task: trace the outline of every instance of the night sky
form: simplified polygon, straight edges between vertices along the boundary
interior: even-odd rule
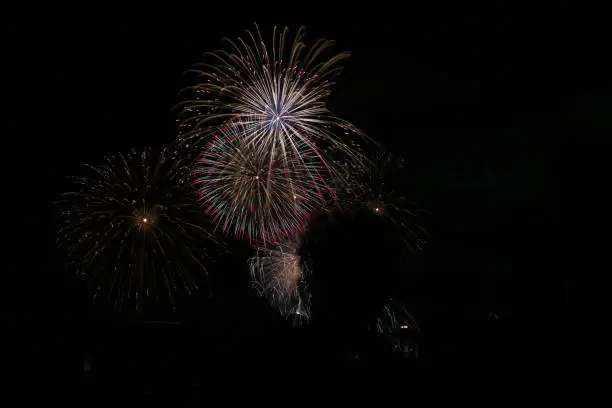
[[[274,24],[289,25],[293,32],[304,23],[309,39],[323,37],[337,40],[335,50],[353,52],[328,102],[333,112],[361,128],[407,161],[409,195],[432,214],[426,222],[433,238],[405,300],[432,334],[431,348],[450,355],[466,355],[481,347],[465,336],[447,348],[441,339],[459,331],[486,331],[491,320],[508,321],[502,330],[507,340],[498,343],[505,351],[512,342],[532,341],[534,350],[571,354],[559,340],[572,312],[570,287],[577,274],[576,264],[560,256],[576,221],[561,222],[561,202],[579,204],[578,193],[607,185],[606,150],[610,138],[612,98],[605,25],[591,15],[580,16],[571,10],[442,10],[410,7],[403,10],[318,11],[317,7],[303,2],[292,17],[287,6],[269,11],[232,6],[225,10],[204,7],[150,11],[59,12],[9,21],[11,83],[17,89],[6,139],[17,140],[18,176],[8,173],[18,195],[16,209],[40,215],[18,223],[10,220],[24,249],[14,251],[17,288],[10,302],[19,306],[16,321],[39,321],[61,338],[75,315],[86,320],[85,301],[70,276],[61,270],[54,247],[53,210],[49,205],[65,187],[63,177],[78,172],[79,164],[99,161],[104,154],[145,145],[162,146],[173,139],[174,125],[171,109],[183,84],[182,72],[200,59],[201,54],[221,46],[221,37],[237,37],[256,20],[266,37]],[[588,212],[575,206],[571,214]],[[588,206],[596,212],[601,202]],[[584,217],[601,220],[591,213]]]

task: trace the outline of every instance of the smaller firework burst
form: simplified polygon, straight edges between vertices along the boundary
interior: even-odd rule
[[[94,297],[104,297],[120,308],[130,305],[141,311],[146,300],[156,304],[163,299],[171,301],[172,307],[177,293],[188,293],[199,288],[198,282],[206,277],[206,267],[210,260],[208,249],[220,248],[220,242],[208,231],[206,218],[194,201],[195,194],[191,187],[189,167],[178,157],[172,157],[167,150],[157,151],[147,148],[141,151],[132,150],[127,155],[119,154],[108,156],[104,165],[87,167],[86,177],[72,178],[74,190],[64,194],[58,204],[60,222],[58,234],[58,245],[67,252],[70,267],[92,284],[95,291]]]
[[[231,125],[219,130],[219,134],[208,143],[195,170],[195,183],[200,201],[206,212],[212,216],[213,221],[223,233],[241,237],[247,237],[254,242],[276,242],[299,232],[304,224],[304,220],[318,207],[323,206],[325,185],[316,157],[309,156],[307,152],[297,155],[277,149],[261,149],[249,140],[248,133],[243,126]]]
[[[307,267],[298,254],[299,243],[297,239],[292,239],[283,244],[279,244],[273,248],[258,248],[256,255],[249,260],[250,271],[255,287],[261,295],[266,297],[272,305],[276,307],[283,316],[294,318],[296,322],[307,320],[309,315],[308,295],[305,289],[304,278],[307,273]]]
[[[370,161],[364,161],[362,166],[354,166],[348,163],[344,166],[344,177],[336,183],[336,205],[343,211],[359,211],[365,209],[392,225],[403,239],[407,253],[412,253],[422,249],[426,241],[427,234],[425,230],[419,223],[419,218],[423,211],[399,191],[402,183],[401,179],[404,163],[402,158],[395,157],[388,153],[379,153]]]

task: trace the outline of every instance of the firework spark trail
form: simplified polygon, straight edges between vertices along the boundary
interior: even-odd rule
[[[408,329],[416,332],[420,331],[419,327],[414,318],[410,314],[401,302],[394,299],[391,299],[383,308],[381,312],[370,326],[370,329],[380,334],[389,335],[393,335],[399,330],[404,330]]]
[[[275,148],[269,151],[257,149],[248,141],[248,131],[242,125],[232,124],[221,129],[218,135],[212,138],[203,151],[200,161],[195,169],[195,183],[199,198],[208,213],[212,215],[213,222],[225,233],[240,237],[246,236],[253,242],[275,242],[298,233],[311,213],[324,206],[325,198],[325,184],[322,180],[324,172],[316,158],[309,156],[308,152],[301,152],[293,156],[289,154],[277,155]]]
[[[248,142],[252,148],[294,158],[306,153],[317,158],[329,172],[334,172],[333,159],[323,153],[329,148],[358,164],[363,158],[347,144],[344,139],[358,138],[363,139],[364,135],[349,123],[333,115],[328,109],[325,101],[334,83],[333,78],[342,70],[337,64],[349,56],[346,52],[337,54],[328,59],[324,59],[324,53],[335,43],[325,40],[318,40],[309,49],[304,42],[305,31],[303,27],[299,29],[293,41],[288,40],[288,28],[280,31],[275,27],[270,47],[266,45],[256,25],[254,33],[246,30],[246,39],[226,40],[230,47],[230,51],[219,50],[206,54],[210,62],[198,64],[187,72],[196,76],[197,83],[185,89],[186,100],[177,106],[181,114],[180,121],[182,129],[180,139],[198,144],[215,134],[218,127],[231,123],[239,123],[249,129]]]
[[[272,305],[278,308],[283,316],[297,315],[300,319],[307,319],[309,314],[308,297],[305,291],[303,278],[307,274],[306,265],[302,262],[298,253],[298,243],[294,240],[289,240],[284,244],[280,244],[273,248],[259,248],[256,255],[249,260],[250,273],[254,283],[260,294],[268,299]]]
[[[190,292],[198,288],[196,276],[206,274],[205,264],[209,259],[206,249],[207,244],[219,245],[219,241],[205,229],[206,221],[199,207],[193,203],[193,192],[190,181],[190,170],[177,157],[169,158],[166,151],[155,152],[148,148],[140,152],[133,150],[127,155],[119,154],[106,157],[106,164],[99,166],[86,166],[89,176],[73,178],[74,191],[65,193],[59,203],[59,218],[58,245],[68,252],[69,264],[77,269],[77,273],[91,281],[97,295],[105,295],[119,307],[130,302],[141,311],[145,298],[154,300],[166,295],[174,306],[174,296],[179,291]]]
[[[362,165],[356,167],[349,164],[343,167],[344,176],[335,184],[339,186],[336,190],[336,204],[342,211],[352,211],[366,208],[374,214],[378,215],[396,227],[403,239],[407,253],[421,250],[426,241],[427,234],[425,230],[418,222],[423,210],[418,209],[415,203],[398,193],[397,188],[401,182],[404,165],[402,158],[397,158],[387,153],[383,152],[377,154],[373,160],[364,161]]]
[[[383,308],[379,316],[370,324],[370,330],[385,338],[387,343],[393,352],[410,353],[413,358],[418,358],[418,337],[420,329],[416,321],[408,311],[403,304],[395,299],[391,299]]]

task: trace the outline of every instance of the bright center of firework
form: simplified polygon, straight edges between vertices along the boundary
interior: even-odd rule
[[[157,216],[153,210],[149,209],[139,209],[133,214],[134,218],[135,227],[142,231],[147,230],[153,228],[156,222]]]
[[[375,214],[379,215],[383,215],[385,212],[385,208],[384,203],[381,202],[377,200],[373,202],[368,203],[368,208]]]
[[[257,175],[254,177],[257,181],[259,178],[259,176]]]
[[[282,108],[277,108],[275,107],[270,110],[266,116],[266,122],[268,122],[268,126],[270,126],[276,129],[281,127],[286,124],[290,118],[290,116],[285,114]]]

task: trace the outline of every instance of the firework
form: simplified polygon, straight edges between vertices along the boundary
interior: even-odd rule
[[[337,156],[342,155],[355,162],[359,162],[361,158],[344,139],[362,138],[363,134],[349,123],[333,115],[326,106],[326,100],[334,83],[333,79],[342,70],[338,64],[350,55],[344,51],[325,60],[326,51],[333,45],[333,41],[317,40],[309,49],[304,42],[305,29],[300,27],[292,42],[289,37],[287,28],[281,31],[275,27],[270,45],[264,41],[256,25],[255,32],[246,31],[246,37],[235,40],[225,39],[229,45],[230,51],[220,50],[206,54],[207,62],[199,64],[187,72],[195,76],[196,82],[184,90],[185,100],[177,106],[180,113],[180,140],[200,144],[216,133],[218,127],[230,123],[238,123],[249,129],[248,142],[253,148],[293,158],[306,153],[319,159],[324,167],[333,173],[335,158],[327,157],[324,152],[333,150]]]
[[[218,135],[212,138],[204,149],[199,163],[195,169],[195,179],[199,200],[212,217],[213,221],[224,233],[242,237],[247,236],[251,241],[266,242],[275,242],[287,236],[293,236],[301,230],[307,217],[325,202],[325,185],[321,174],[322,170],[316,157],[311,157],[307,152],[279,154],[278,149],[262,150],[248,142],[248,131],[241,125],[234,125],[220,129]]]
[[[409,253],[422,249],[427,235],[424,229],[418,222],[419,216],[423,211],[418,209],[415,204],[398,191],[397,187],[401,187],[404,163],[402,158],[397,158],[387,153],[378,153],[373,160],[363,161],[361,166],[354,166],[347,164],[343,167],[344,175],[336,184],[337,199],[335,203],[339,206],[342,211],[357,211],[364,209],[380,217],[394,227],[402,238],[405,248]]]
[[[419,328],[415,320],[406,309],[402,303],[394,299],[390,299],[375,320],[370,324],[370,330],[374,331],[380,334],[387,335],[392,335],[396,334],[401,330],[411,330],[419,332]]]
[[[250,271],[254,283],[260,294],[268,299],[272,305],[278,308],[283,316],[295,316],[298,321],[307,320],[309,315],[308,296],[304,287],[304,277],[307,272],[307,267],[298,254],[299,245],[296,240],[289,240],[287,244],[280,244],[273,248],[261,248],[257,250],[257,254],[249,260]]]
[[[370,325],[369,329],[384,338],[387,344],[393,352],[400,353],[406,358],[418,358],[418,337],[420,329],[416,321],[410,314],[402,303],[395,299],[391,299],[383,308],[380,314]]]
[[[95,297],[106,296],[119,307],[130,304],[141,310],[147,298],[158,302],[161,298],[168,298],[173,304],[177,292],[190,292],[198,288],[198,276],[206,276],[207,244],[219,244],[205,228],[204,217],[200,209],[193,201],[189,168],[183,164],[180,158],[169,158],[167,151],[155,152],[148,148],[139,152],[132,150],[128,155],[118,154],[107,157],[104,166],[86,166],[89,175],[73,179],[74,191],[64,194],[60,203],[60,224],[58,240],[60,246],[68,251],[71,266],[75,267],[79,275],[90,280],[95,290]]]

